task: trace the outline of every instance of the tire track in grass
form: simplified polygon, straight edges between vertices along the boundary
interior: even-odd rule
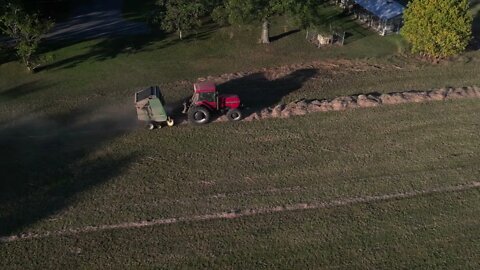
[[[9,243],[24,240],[41,239],[49,237],[70,236],[93,232],[140,228],[180,223],[197,222],[226,219],[235,219],[244,217],[262,215],[286,212],[303,210],[322,209],[360,204],[406,199],[422,196],[455,192],[460,192],[480,188],[480,182],[475,181],[469,183],[458,185],[422,190],[371,196],[342,198],[329,201],[314,201],[306,203],[302,203],[270,207],[254,208],[225,212],[219,212],[201,215],[196,215],[180,217],[165,218],[107,225],[99,225],[44,232],[40,233],[28,232],[15,235],[0,237],[0,243]]]

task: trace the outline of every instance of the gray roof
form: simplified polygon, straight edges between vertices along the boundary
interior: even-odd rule
[[[387,20],[398,16],[402,14],[405,7],[397,2],[393,0],[354,0],[354,2],[361,6],[381,19],[385,19]]]

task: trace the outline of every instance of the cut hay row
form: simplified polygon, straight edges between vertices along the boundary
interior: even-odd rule
[[[445,88],[428,91],[413,91],[399,92],[384,94],[373,93],[338,97],[331,100],[324,99],[320,100],[316,99],[312,100],[301,100],[291,103],[278,105],[272,108],[266,108],[245,117],[244,121],[258,120],[272,118],[286,118],[293,116],[305,115],[309,113],[335,111],[342,111],[350,109],[375,107],[385,105],[392,105],[410,103],[418,103],[436,101],[441,101],[457,99],[476,98],[480,98],[480,87],[472,86],[474,87],[449,88]],[[222,117],[216,121],[224,121],[228,120]]]

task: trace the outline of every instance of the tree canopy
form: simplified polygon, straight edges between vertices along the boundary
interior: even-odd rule
[[[469,7],[469,0],[413,0],[408,5],[404,13],[404,24],[401,33],[412,46],[412,52],[435,58],[441,58],[457,54],[463,52],[471,39],[472,31],[472,18],[468,11]]]
[[[300,27],[305,28],[311,25],[318,18],[314,18],[316,7],[323,1],[307,0],[225,0],[223,5],[218,6],[213,13],[217,21],[223,22],[227,22],[233,25],[248,24],[258,22],[262,23],[262,34],[260,42],[263,43],[269,43],[269,26],[272,16],[279,15],[287,15],[290,17],[294,18],[294,20]]]
[[[53,25],[53,21],[40,19],[39,15],[35,13],[33,14],[28,14],[23,8],[16,4],[9,3],[4,6],[1,14],[0,15],[0,31],[7,35],[15,41],[15,46],[16,52],[21,61],[24,63],[29,70],[33,70],[41,64],[44,59],[40,59],[36,54],[39,43],[43,35],[50,30]]]
[[[185,31],[190,30],[201,25],[200,16],[204,13],[205,7],[204,2],[199,0],[159,0],[156,4],[160,7],[160,11],[156,17],[154,21],[160,22],[161,28],[167,31],[174,31],[178,32],[180,40],[182,39]]]

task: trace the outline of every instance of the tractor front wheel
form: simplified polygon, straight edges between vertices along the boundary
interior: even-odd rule
[[[241,120],[242,116],[242,114],[240,110],[236,109],[232,109],[228,111],[226,115],[229,121],[237,121]]]
[[[188,119],[190,123],[198,125],[205,124],[209,122],[210,120],[210,113],[208,109],[204,107],[198,106],[200,107],[191,107],[188,111]]]

